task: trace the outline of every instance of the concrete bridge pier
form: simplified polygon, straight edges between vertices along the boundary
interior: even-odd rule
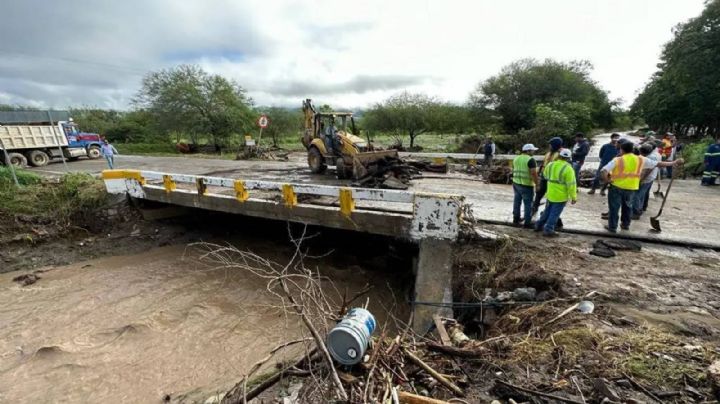
[[[452,289],[452,275],[453,253],[452,240],[428,238],[420,240],[415,282],[415,293],[413,307],[413,328],[416,333],[423,334],[433,326],[433,315],[450,318],[454,315],[452,309],[449,305],[444,307],[438,304],[449,304],[453,302]]]

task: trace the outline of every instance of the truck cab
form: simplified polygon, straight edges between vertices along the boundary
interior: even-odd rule
[[[62,121],[58,122],[58,126],[62,129],[68,141],[68,147],[75,149],[80,148],[85,149],[88,158],[93,159],[99,158],[101,155],[101,138],[98,134],[81,132],[77,124],[70,119],[69,121]]]

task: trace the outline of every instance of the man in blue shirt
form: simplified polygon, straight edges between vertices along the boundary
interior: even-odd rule
[[[618,155],[617,144],[620,137],[619,133],[613,133],[610,138],[610,142],[602,146],[599,153],[600,163],[595,176],[591,189],[587,194],[593,195],[600,184],[600,174],[602,168]],[[608,184],[603,184],[601,190],[601,196],[605,196],[605,194]]]
[[[102,155],[106,158],[108,165],[110,169],[114,169],[114,156],[119,154],[113,145],[112,145],[106,140],[104,140],[101,150]]]

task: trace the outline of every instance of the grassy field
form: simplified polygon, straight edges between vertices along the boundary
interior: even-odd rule
[[[180,155],[199,158],[210,158],[233,159],[237,153],[233,150],[236,146],[227,148],[222,154],[205,154],[201,153],[191,154],[182,154],[177,151],[173,143],[120,143],[114,144],[120,154],[135,155],[168,156],[176,156]],[[466,135],[446,134],[426,134],[416,137],[416,146],[421,146],[423,151],[432,152],[455,152]],[[289,151],[305,151],[298,135],[280,137],[277,147]],[[396,137],[388,133],[372,134],[371,140],[376,146],[388,147],[396,143]],[[400,138],[404,147],[409,147],[409,138],[405,136]],[[262,145],[267,146],[272,144],[272,139],[262,139]]]

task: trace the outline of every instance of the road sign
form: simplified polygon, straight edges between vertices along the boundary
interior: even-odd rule
[[[269,120],[267,116],[263,114],[258,118],[257,123],[260,128],[265,128],[268,126],[269,122]]]

